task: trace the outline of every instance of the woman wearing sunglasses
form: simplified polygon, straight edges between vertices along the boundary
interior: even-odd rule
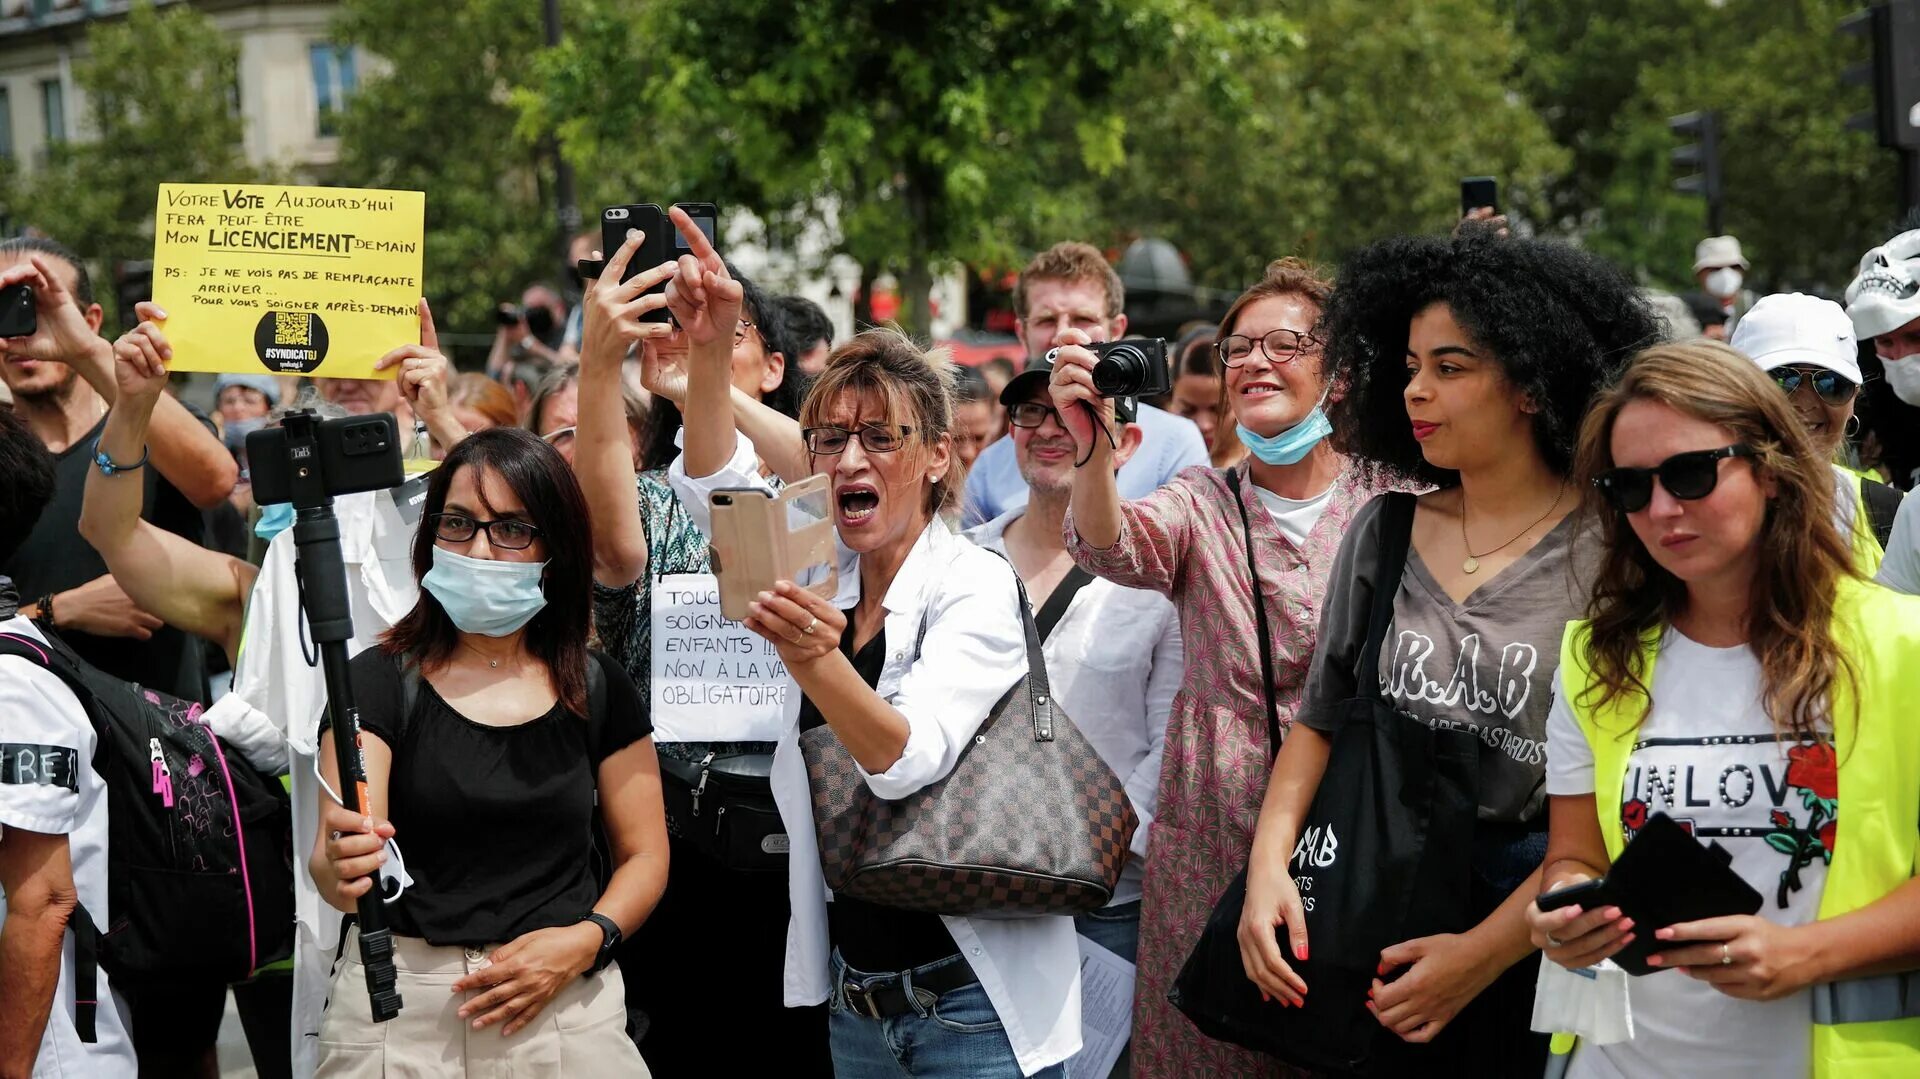
[[[400,843],[407,852],[403,892],[387,902],[402,1009],[397,1019],[374,1023],[356,941],[344,942],[319,1035],[321,1077],[562,1071],[582,1075],[646,1075],[645,1066],[628,1035],[622,981],[611,965],[614,947],[644,921],[667,884],[667,836],[647,711],[624,670],[586,645],[592,542],[585,502],[571,471],[552,447],[519,428],[497,428],[467,436],[432,475],[411,557],[421,592],[412,611],[350,665],[360,716],[368,805],[357,815],[322,793],[319,835],[309,864],[324,899],[350,913]],[[610,877],[597,880],[592,841],[597,814],[613,853]],[[341,788],[325,723],[318,756],[327,785]]]
[[[1068,553],[1090,573],[1123,586],[1160,592],[1177,606],[1188,663],[1168,721],[1142,901],[1132,1057],[1136,1076],[1280,1075],[1274,1059],[1204,1036],[1166,997],[1220,894],[1243,867],[1273,753],[1269,714],[1282,727],[1295,715],[1314,642],[1315,613],[1340,543],[1356,512],[1381,488],[1331,448],[1323,405],[1331,385],[1323,363],[1322,313],[1332,290],[1328,279],[1297,259],[1270,263],[1262,280],[1237,298],[1221,323],[1216,345],[1230,417],[1221,423],[1250,456],[1232,469],[1192,468],[1144,499],[1121,500],[1112,461],[1113,401],[1099,397],[1090,380],[1095,360],[1081,330],[1066,331],[1052,373],[1052,401],[1085,463],[1074,472],[1068,528]],[[1264,618],[1271,645],[1271,677],[1254,647]]]
[[[1364,1005],[1383,1028],[1373,1042],[1370,1074],[1401,1075],[1442,1067],[1473,1075],[1538,1075],[1547,1039],[1529,1033],[1534,977],[1524,916],[1545,850],[1545,728],[1556,650],[1564,625],[1583,608],[1594,539],[1572,513],[1580,500],[1569,479],[1578,424],[1589,402],[1637,348],[1658,336],[1658,321],[1627,277],[1608,263],[1564,244],[1506,239],[1476,227],[1454,238],[1410,237],[1383,241],[1358,253],[1344,268],[1328,315],[1329,361],[1345,394],[1334,409],[1336,430],[1359,472],[1438,487],[1418,500],[1376,670],[1359,670],[1378,581],[1394,572],[1378,564],[1386,502],[1378,499],[1354,517],[1334,566],[1301,712],[1276,761],[1253,849],[1239,937],[1248,977],[1282,1003],[1297,1003],[1314,988],[1288,962],[1310,954],[1303,905],[1288,866],[1353,699],[1376,693],[1407,722],[1473,735],[1478,744],[1470,873],[1461,922],[1451,931],[1402,940],[1365,959],[1379,974]]]
[[[1731,853],[1731,867],[1764,897],[1760,912],[1670,925],[1635,924],[1615,907],[1527,911],[1534,944],[1570,970],[1591,966],[1647,934],[1672,947],[1652,957],[1657,973],[1628,980],[1633,1039],[1573,1049],[1573,1077],[1664,1075],[1747,1077],[1888,1077],[1920,1074],[1920,1030],[1904,972],[1920,966],[1920,883],[1912,879],[1920,849],[1920,731],[1910,713],[1920,694],[1920,601],[1863,582],[1833,519],[1833,475],[1786,398],[1746,360],[1722,345],[1697,343],[1649,349],[1597,403],[1582,432],[1578,468],[1604,540],[1589,616],[1567,628],[1549,734],[1551,821],[1546,890],[1601,876],[1652,814],[1664,813]]]
[[[1860,572],[1870,576],[1879,569],[1902,499],[1901,492],[1845,464],[1849,434],[1858,426],[1854,411],[1862,380],[1853,323],[1843,308],[1831,301],[1796,293],[1765,296],[1740,320],[1729,344],[1757,364],[1787,397],[1796,415],[1806,426],[1818,459],[1834,463],[1836,523],[1852,545]]]
[[[795,1007],[827,1002],[833,1072],[843,1078],[1058,1076],[1080,1042],[1078,951],[1071,917],[943,917],[826,893],[799,733],[827,726],[864,771],[871,791],[881,799],[904,799],[947,776],[997,702],[1027,670],[1016,577],[1008,563],[957,536],[939,519],[961,496],[965,471],[953,449],[951,365],[895,333],[872,330],[833,351],[799,413],[809,472],[827,477],[837,550],[837,593],[827,599],[785,580],[758,596],[746,626],[774,646],[791,679],[772,765],[773,793],[791,845],[788,872],[791,915],[784,951],[784,1000]],[[677,209],[671,212],[690,249],[669,289],[669,306],[691,342],[683,455],[668,472],[685,510],[704,531],[711,523],[708,495],[721,488],[769,488],[732,398],[726,377],[729,329],[738,318],[741,291],[704,238]]]

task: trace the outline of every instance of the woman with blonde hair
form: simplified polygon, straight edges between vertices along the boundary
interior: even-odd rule
[[[1533,943],[1570,970],[1593,965],[1649,934],[1660,944],[1651,975],[1630,980],[1632,1040],[1574,1049],[1572,1076],[1910,1076],[1920,1069],[1920,1022],[1904,1004],[1908,971],[1920,965],[1920,884],[1913,879],[1920,839],[1920,733],[1909,713],[1920,692],[1920,602],[1861,581],[1835,520],[1833,473],[1785,396],[1750,362],[1725,346],[1702,342],[1646,350],[1586,418],[1576,464],[1604,543],[1588,617],[1567,627],[1549,731],[1548,792],[1552,799],[1546,890],[1601,876],[1653,814],[1664,813],[1732,853],[1731,867],[1764,897],[1760,912],[1670,925],[1636,925],[1616,907],[1527,910]]]
[[[896,333],[872,330],[833,351],[799,413],[809,470],[830,480],[829,510],[837,540],[837,593],[826,599],[787,580],[758,595],[745,626],[772,644],[793,681],[772,763],[772,792],[791,844],[788,872],[791,913],[785,956],[784,993],[789,1007],[827,1002],[834,1073],[843,1079],[885,1076],[946,1077],[1059,1076],[1080,1042],[1079,959],[1073,920],[1065,916],[990,918],[933,915],[836,894],[828,901],[799,734],[825,726],[858,764],[872,794],[887,801],[907,798],[948,777],[998,702],[1028,671],[1018,584],[1009,563],[953,534],[940,518],[961,496],[965,470],[954,448],[951,365]],[[677,208],[672,215],[690,250],[669,289],[669,307],[690,340],[683,454],[668,470],[676,495],[703,531],[710,531],[709,493],[722,488],[767,487],[755,445],[739,434],[728,380],[728,353],[743,294],[703,236]]]

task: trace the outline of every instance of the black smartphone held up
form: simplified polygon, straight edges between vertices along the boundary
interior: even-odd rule
[[[716,205],[709,202],[681,202],[673,204],[688,215],[717,252],[720,248],[720,244]],[[674,232],[674,257],[691,252],[685,240],[676,230]]]
[[[23,283],[0,289],[0,338],[15,338],[32,336],[37,330],[37,318],[34,294],[31,286]]]
[[[644,233],[644,238],[622,274],[622,283],[640,273],[677,257],[674,247],[675,231],[666,213],[655,203],[608,207],[603,211],[601,220],[603,257],[608,258],[624,244],[629,230],[637,229]],[[665,323],[671,318],[664,307],[641,316],[641,321]],[[666,286],[664,282],[644,294],[663,294]]]
[[[1495,178],[1487,176],[1463,178],[1460,183],[1462,216],[1481,207],[1489,208],[1496,215],[1500,212],[1497,197],[1497,182]]]

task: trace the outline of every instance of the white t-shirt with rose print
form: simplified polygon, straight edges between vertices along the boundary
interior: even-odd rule
[[[1732,854],[1731,866],[1765,898],[1760,916],[1787,926],[1814,921],[1821,899],[1838,816],[1832,749],[1778,735],[1762,706],[1762,668],[1749,647],[1705,647],[1670,629],[1662,641],[1651,684],[1652,709],[1637,733],[1619,798],[1621,820],[1629,837],[1651,814],[1664,812],[1705,842],[1716,842]],[[1806,990],[1766,1004],[1739,1000],[1677,972],[1664,971],[1628,980],[1635,1035],[1630,1041],[1602,1047],[1582,1046],[1571,1061],[1570,1079],[1607,1079],[1666,1075],[1705,1079],[1803,1078],[1811,1074],[1812,1003]],[[1595,790],[1594,757],[1560,688],[1548,722],[1547,791],[1552,795],[1592,794]]]

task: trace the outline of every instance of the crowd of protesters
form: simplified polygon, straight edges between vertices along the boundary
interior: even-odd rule
[[[819,307],[746,280],[678,209],[679,259],[630,269],[643,237],[601,253],[577,300],[543,283],[503,306],[484,371],[456,372],[421,301],[418,339],[394,343],[369,380],[221,375],[210,414],[177,399],[165,310],[140,303],[135,329],[109,342],[83,257],[45,239],[0,241],[0,286],[31,285],[38,329],[0,348],[0,825],[0,1076],[218,1076],[217,1033],[231,991],[260,1076],[515,1075],[1081,1076],[1086,951],[1132,965],[1131,1028],[1111,1075],[1906,1076],[1920,1071],[1920,726],[1920,510],[1910,498],[1920,446],[1920,229],[1867,251],[1843,297],[1755,293],[1733,237],[1703,240],[1693,269],[1708,303],[1660,306],[1622,270],[1578,248],[1469,218],[1452,235],[1386,237],[1330,268],[1281,257],[1218,318],[1171,341],[1158,404],[1105,391],[1096,346],[1128,336],[1125,288],[1097,248],[1065,241],[1033,256],[1011,297],[1024,360],[1013,372],[967,368],[887,328],[840,340]],[[1096,901],[1054,914],[983,900],[959,913],[912,889],[867,893],[834,871],[821,746],[832,746],[872,805],[981,809],[952,777],[1036,679],[1138,821]],[[176,799],[174,770],[154,737],[151,791],[114,787],[102,699],[72,669],[206,727],[239,765],[273,779],[292,888],[276,900],[290,943],[231,973],[136,971],[119,943],[160,923],[130,876],[132,797]],[[246,438],[303,409],[327,418],[393,412],[409,452],[404,485],[337,497],[363,785],[359,811],[344,808],[326,685],[305,619],[293,507],[253,499]],[[661,672],[675,612],[721,621],[716,499],[816,489],[833,535],[831,584],[784,579],[753,595],[737,627],[775,668],[778,693],[737,710],[670,707]],[[1614,899],[1562,902],[1555,892],[1594,888],[1661,814],[1716,847],[1758,910],[1640,923]],[[1215,978],[1276,1031],[1295,1013],[1361,1046],[1339,1067],[1271,1038],[1227,1037],[1193,1001],[1210,938],[1235,957]],[[384,901],[402,1010],[377,1018],[353,916],[365,896]],[[1362,789],[1386,792],[1370,827],[1420,830],[1435,864],[1351,863],[1403,840],[1325,823]],[[1346,895],[1411,891],[1363,931],[1328,920],[1325,868],[1344,856]]]

